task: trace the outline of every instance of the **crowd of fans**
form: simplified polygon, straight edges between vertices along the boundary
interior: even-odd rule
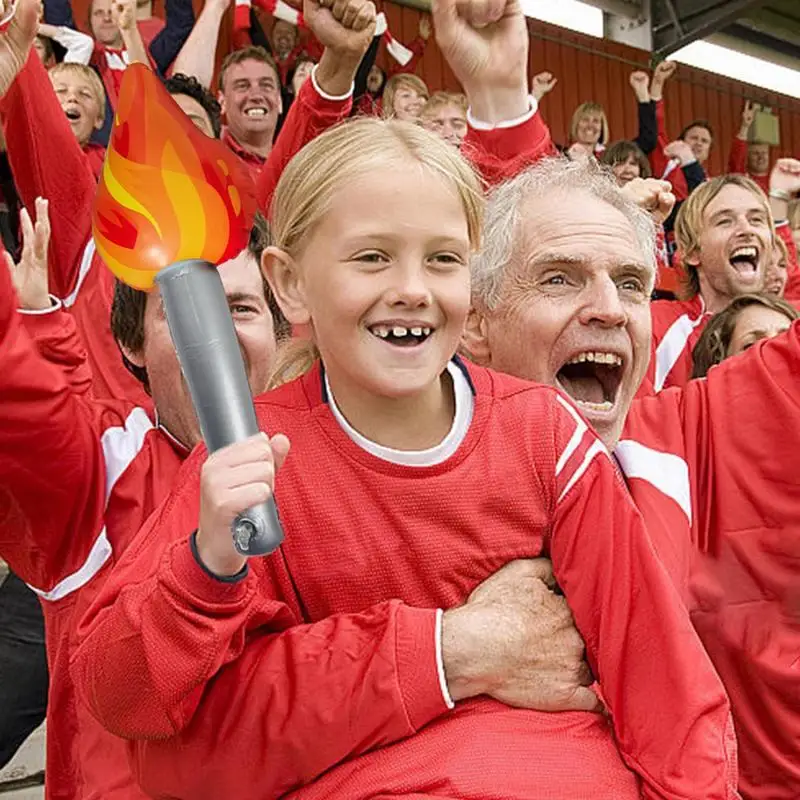
[[[68,0],[20,0],[0,34],[0,93],[3,269],[0,286],[0,556],[11,570],[0,586],[0,767],[47,715],[46,796],[55,799],[376,797],[794,799],[800,796],[800,677],[797,672],[800,493],[795,473],[800,445],[800,159],[772,156],[768,143],[750,140],[756,108],[747,100],[724,175],[707,174],[714,130],[698,117],[673,138],[664,123],[674,62],[630,74],[638,109],[638,137],[615,140],[604,107],[588,100],[574,110],[567,142],[554,143],[547,125],[547,94],[559,91],[557,74],[527,74],[529,38],[515,0],[436,0],[408,48],[394,40],[371,0],[304,0],[302,13],[280,2],[235,2],[232,48],[216,72],[214,55],[231,0],[207,0],[196,20],[189,0],[167,0],[164,21],[153,16],[149,0],[92,0],[86,34],[78,31]],[[157,72],[182,114],[242,161],[259,208],[246,249],[219,268],[263,431],[270,432],[207,456],[158,297],[114,281],[92,237],[92,207],[125,71],[136,62]],[[274,494],[287,537],[278,554],[248,563],[232,548],[232,518]],[[433,91],[415,71],[432,34],[464,92]],[[394,66],[386,73],[375,63],[384,45]],[[267,37],[262,14],[276,17]]]

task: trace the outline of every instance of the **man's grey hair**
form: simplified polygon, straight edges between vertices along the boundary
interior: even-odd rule
[[[559,157],[544,159],[495,189],[489,196],[484,217],[481,250],[471,260],[472,294],[488,309],[494,309],[500,301],[504,275],[507,267],[515,258],[515,246],[519,240],[519,228],[525,203],[532,197],[539,198],[545,203],[556,193],[587,193],[619,210],[628,220],[640,245],[645,262],[652,267],[655,276],[656,262],[656,226],[650,214],[638,206],[623,193],[617,185],[610,170],[601,166],[593,159],[581,162]]]

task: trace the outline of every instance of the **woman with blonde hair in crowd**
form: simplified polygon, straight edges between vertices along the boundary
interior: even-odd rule
[[[358,800],[380,796],[508,797],[613,798],[734,797],[729,782],[732,765],[723,735],[729,724],[728,700],[607,452],[570,403],[553,389],[466,364],[455,356],[472,302],[469,261],[479,246],[483,201],[478,178],[455,148],[415,124],[362,118],[321,135],[288,163],[270,208],[273,240],[261,263],[279,304],[293,326],[309,326],[313,336],[283,371],[301,376],[255,400],[262,434],[211,454],[198,451],[175,484],[176,492],[139,535],[83,621],[81,651],[73,662],[84,697],[104,724],[131,742],[141,784],[152,796],[200,799],[226,797],[339,797]],[[566,602],[554,593],[535,601],[534,559],[545,552],[581,631],[613,725],[598,710],[588,671],[581,681],[587,710],[554,714],[535,705],[537,647],[523,634],[538,602]],[[232,547],[231,524],[236,515],[274,493],[286,535],[279,553],[247,561]]]
[[[714,316],[708,323],[692,352],[694,367],[692,378],[701,378],[706,376],[709,370],[729,357],[740,354],[761,340],[772,338],[788,330],[794,320],[800,318],[800,312],[780,297],[769,294],[744,294],[734,299],[725,309]]]
[[[400,73],[391,77],[387,82],[383,92],[382,105],[382,111],[384,119],[396,119],[402,121],[414,121],[418,120],[425,104],[431,95],[423,79],[413,74]]]
[[[570,146],[566,149],[571,158],[582,157],[599,157],[603,152],[609,139],[609,126],[607,116],[603,106],[595,102],[584,102],[575,109],[570,125]]]

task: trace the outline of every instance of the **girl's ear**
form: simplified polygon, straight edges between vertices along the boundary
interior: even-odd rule
[[[307,307],[303,282],[296,262],[290,255],[280,248],[270,246],[264,250],[261,260],[261,269],[281,310],[288,321],[293,325],[307,325],[311,320]]]

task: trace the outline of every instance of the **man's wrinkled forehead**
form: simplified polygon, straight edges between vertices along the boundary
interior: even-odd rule
[[[638,271],[647,282],[654,281],[655,266],[653,253],[644,253],[633,223],[623,212],[606,201],[587,192],[556,191],[545,196],[531,196],[521,205],[519,225],[515,237],[516,261],[531,270],[540,270],[553,262],[591,267],[627,266]]]

